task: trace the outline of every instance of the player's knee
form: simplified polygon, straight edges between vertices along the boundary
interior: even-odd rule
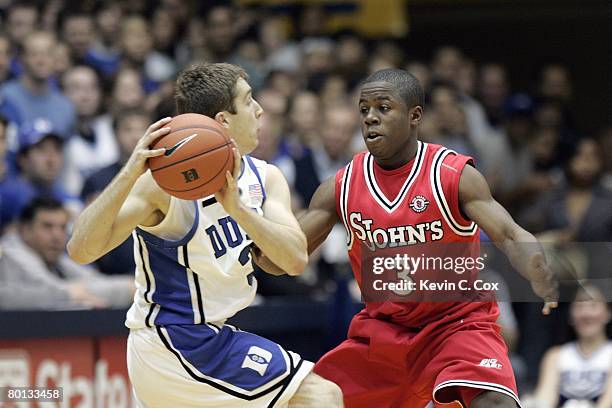
[[[469,408],[515,408],[518,406],[515,400],[509,396],[502,394],[498,392],[490,391],[486,391],[474,399],[471,404]]]
[[[320,407],[339,408],[343,408],[343,398],[340,386],[313,373],[309,373],[305,378],[289,403],[289,408],[316,408]]]

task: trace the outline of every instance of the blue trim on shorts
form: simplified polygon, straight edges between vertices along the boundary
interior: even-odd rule
[[[169,325],[164,327],[168,334],[168,339],[160,327],[156,327],[158,333],[165,346],[176,356],[183,367],[192,378],[241,399],[254,400],[280,388],[279,396],[285,390],[304,360],[300,360],[296,365],[290,354],[285,352],[280,345],[252,333],[234,330],[227,325],[222,327],[218,331],[207,325]],[[284,375],[283,379],[256,394],[248,394],[248,392],[264,386]],[[219,380],[246,391],[244,393],[227,387],[215,380]],[[285,360],[285,353],[288,357],[289,367]],[[273,406],[277,398],[268,406]]]

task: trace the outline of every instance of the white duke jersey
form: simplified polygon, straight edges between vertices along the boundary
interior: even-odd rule
[[[583,355],[578,348],[576,342],[572,342],[564,345],[561,347],[558,360],[560,375],[560,402],[559,406],[563,406],[565,402],[569,400],[588,401],[596,402],[604,391],[606,380],[609,374],[610,366],[612,362],[612,342],[608,342],[602,346],[588,357]]]
[[[135,277],[136,291],[133,304],[127,314],[126,325],[130,329],[178,324],[220,323],[249,305],[254,299],[257,287],[250,256],[252,241],[241,227],[229,216],[220,203],[212,196],[193,201],[183,200],[171,196],[168,212],[161,223],[152,227],[139,227],[133,232],[136,269]],[[242,159],[242,171],[238,179],[238,185],[242,202],[262,216],[262,206],[266,198],[265,189],[266,163],[245,155]]]

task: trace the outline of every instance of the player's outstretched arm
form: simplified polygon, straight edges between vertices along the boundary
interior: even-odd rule
[[[75,223],[72,236],[67,245],[68,252],[71,258],[77,262],[84,264],[94,261],[123,242],[137,225],[154,225],[160,221],[157,209],[168,205],[169,196],[160,189],[154,181],[149,173],[144,174],[146,170],[146,159],[164,154],[164,149],[150,150],[149,147],[154,140],[168,133],[170,129],[164,127],[172,118],[164,118],[150,126],[138,143],[128,161],[113,180],[93,202],[80,214]]]
[[[552,273],[547,264],[542,248],[534,236],[516,224],[508,212],[492,197],[489,187],[481,173],[471,166],[466,165],[462,173],[459,185],[459,199],[461,208],[466,215],[480,226],[497,246],[506,254],[514,268],[530,281],[534,292],[545,301],[543,313],[548,314],[552,308],[557,307],[558,295],[558,285]]]
[[[331,177],[320,185],[315,192],[309,206],[308,210],[299,217],[299,226],[306,236],[308,251],[309,255],[326,239],[333,227],[339,220],[336,210],[335,203],[335,178]],[[269,258],[261,254],[257,253],[255,259],[256,263],[265,271],[274,275],[281,275],[285,273],[282,268],[273,263]]]

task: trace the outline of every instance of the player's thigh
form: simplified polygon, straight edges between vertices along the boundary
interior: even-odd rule
[[[289,402],[289,408],[304,408],[327,407],[332,408],[343,407],[343,402],[342,393],[340,387],[331,381],[325,379],[311,371],[304,379],[301,383],[296,392]]]
[[[472,400],[470,406],[465,408],[514,408],[519,407],[515,400],[511,397],[498,392],[492,391],[484,391]]]

